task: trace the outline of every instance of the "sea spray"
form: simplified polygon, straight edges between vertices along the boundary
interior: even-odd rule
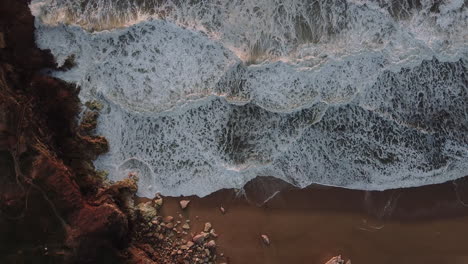
[[[40,47],[51,50],[60,65],[73,54],[77,66],[71,70],[52,74],[81,86],[83,100],[100,99],[105,105],[97,131],[109,140],[111,151],[97,160],[96,165],[111,172],[116,181],[132,170],[140,173],[140,195],[152,196],[157,192],[170,195],[190,194],[205,195],[222,188],[240,188],[249,180],[257,176],[275,176],[301,187],[314,183],[360,189],[386,189],[437,183],[465,176],[468,169],[468,93],[466,68],[468,49],[468,8],[463,1],[346,1],[342,0],[306,1],[295,0],[233,1],[66,1],[33,1],[31,7],[36,17],[36,40]]]

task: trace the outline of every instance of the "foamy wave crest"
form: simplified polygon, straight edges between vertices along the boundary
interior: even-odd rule
[[[109,170],[113,180],[121,179],[131,170],[140,172],[140,195],[151,196],[158,192],[171,195],[188,194],[206,195],[221,188],[239,188],[256,176],[275,176],[301,187],[314,183],[362,189],[386,189],[436,183],[466,176],[468,168],[468,77],[466,72],[468,49],[468,5],[462,1],[391,1],[327,0],[317,1],[295,0],[220,0],[186,1],[36,0],[30,5],[36,19],[36,41],[41,48],[50,49],[60,65],[73,55],[76,66],[67,72],[53,72],[54,76],[80,84],[82,100],[98,99],[106,103],[96,132],[109,138],[111,150],[95,162],[99,168]]]

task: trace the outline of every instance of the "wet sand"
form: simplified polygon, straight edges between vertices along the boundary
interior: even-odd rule
[[[247,184],[243,193],[232,190],[222,190],[203,198],[189,197],[191,204],[182,213],[178,203],[181,197],[166,197],[162,214],[175,216],[180,213],[191,221],[192,229],[194,233],[203,229],[205,221],[211,222],[219,236],[218,241],[218,253],[224,253],[225,257],[221,257],[219,263],[249,264],[264,263],[287,263],[291,264],[310,263],[324,263],[333,256],[340,254],[346,259],[351,259],[354,264],[452,263],[468,263],[468,178],[442,184],[413,188],[390,190],[382,192],[369,192],[331,187],[313,186],[303,189],[298,189],[278,180],[270,178],[259,178]],[[270,246],[263,245],[260,234],[267,234],[272,242]],[[263,203],[275,191],[281,191],[268,201]],[[220,212],[220,205],[226,209],[225,215]]]

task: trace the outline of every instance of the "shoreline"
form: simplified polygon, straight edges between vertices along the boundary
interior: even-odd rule
[[[362,191],[313,185],[303,189],[296,188],[282,181],[272,178],[258,178],[248,183],[244,189],[246,194],[242,195],[231,189],[221,190],[202,198],[194,196],[178,197],[165,197],[165,202],[161,210],[163,215],[176,215],[183,213],[185,218],[190,219],[195,229],[200,229],[206,221],[211,222],[219,235],[218,242],[218,253],[224,253],[225,258],[218,255],[218,259],[227,263],[324,263],[334,256],[341,254],[344,259],[350,259],[355,263],[401,263],[466,263],[468,259],[468,252],[465,247],[468,241],[462,234],[468,232],[468,206],[464,201],[468,202],[468,176],[456,181],[419,187],[381,191]],[[182,212],[178,204],[181,199],[191,199],[190,206]],[[261,241],[260,234],[267,234],[272,242],[268,247]],[[259,203],[273,191],[281,191],[263,204]],[[227,211],[224,215],[220,210],[221,206]]]

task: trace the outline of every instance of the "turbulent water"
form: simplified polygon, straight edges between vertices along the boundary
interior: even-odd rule
[[[468,175],[468,2],[461,0],[432,1],[428,0],[171,0],[36,0],[30,5],[36,20],[36,41],[41,48],[51,50],[60,65],[73,55],[76,65],[72,70],[51,74],[80,85],[82,100],[98,99],[105,104],[96,132],[109,140],[110,152],[96,160],[96,167],[109,171],[112,180],[122,179],[131,171],[138,171],[140,176],[140,195],[151,196],[158,192],[169,195],[205,195],[222,188],[240,188],[255,176],[274,176],[301,187],[314,183],[360,189],[378,190],[438,183]]]

